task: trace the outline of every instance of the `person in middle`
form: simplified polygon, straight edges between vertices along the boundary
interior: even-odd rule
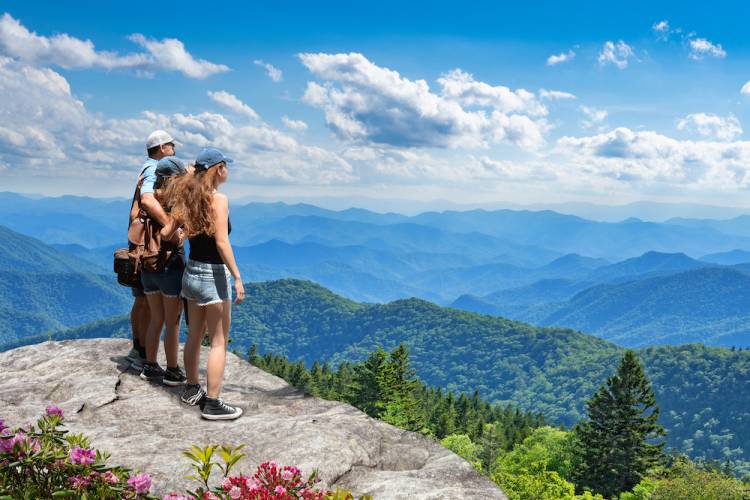
[[[202,417],[209,420],[231,420],[242,416],[242,409],[224,402],[219,397],[224,374],[225,362],[231,319],[232,294],[230,276],[234,278],[237,305],[244,300],[245,292],[229,239],[230,228],[228,198],[216,190],[228,180],[230,159],[214,148],[204,148],[196,158],[193,175],[186,176],[173,183],[167,195],[174,219],[173,224],[182,224],[190,243],[189,257],[182,284],[182,296],[187,299],[188,315],[190,319],[188,338],[184,348],[184,362],[187,374],[187,384],[181,397],[182,402],[193,405],[200,405]],[[200,387],[199,377],[200,347],[204,335],[204,323],[207,327],[210,343],[206,374],[206,392]]]
[[[177,386],[184,384],[186,379],[178,364],[179,336],[180,317],[182,309],[182,304],[180,296],[185,265],[183,240],[181,236],[182,229],[171,227],[167,236],[162,239],[161,249],[171,252],[162,270],[155,272],[142,271],[141,280],[151,314],[146,336],[146,347],[147,359],[140,374],[141,378],[151,381],[161,380],[164,385]],[[186,175],[188,171],[182,162],[175,156],[166,156],[158,161],[155,169],[154,196],[165,213],[169,214],[170,208],[165,199],[165,193],[169,185],[175,178]],[[156,360],[161,334],[165,326],[164,346],[167,363],[166,370],[162,369]]]

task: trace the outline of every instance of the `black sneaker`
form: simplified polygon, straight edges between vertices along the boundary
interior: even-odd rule
[[[180,400],[184,403],[190,405],[200,405],[204,400],[206,396],[205,392],[199,384],[186,384],[185,388],[182,393]]]
[[[182,371],[179,367],[170,368],[168,367],[164,373],[163,380],[163,384],[169,386],[177,386],[185,384],[186,380],[186,377]]]
[[[140,377],[145,380],[152,381],[162,380],[166,372],[156,363],[152,364],[148,363],[145,363],[141,372]]]
[[[243,413],[242,409],[230,405],[225,403],[219,398],[211,398],[205,397],[201,415],[204,419],[211,420],[231,420],[239,418]]]

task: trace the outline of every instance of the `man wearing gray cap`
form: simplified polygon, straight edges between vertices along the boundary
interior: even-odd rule
[[[169,217],[154,196],[155,186],[157,180],[156,169],[159,160],[167,156],[173,156],[175,152],[175,141],[170,134],[162,130],[156,130],[147,137],[146,148],[148,158],[141,168],[138,180],[143,176],[143,183],[141,187],[141,206],[153,220],[163,227],[169,222]],[[133,337],[133,347],[126,358],[131,361],[133,369],[141,371],[146,358],[145,344],[147,331],[150,320],[148,304],[142,288],[131,288],[135,300],[130,315]]]

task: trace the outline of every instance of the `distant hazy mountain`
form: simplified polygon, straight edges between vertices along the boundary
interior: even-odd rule
[[[625,279],[631,279],[638,276],[649,275],[674,273],[674,272],[705,267],[710,264],[689,257],[683,253],[663,253],[650,251],[636,258],[627,259],[611,265],[600,267],[592,271],[587,277],[588,281],[603,282]]]
[[[724,220],[704,219],[673,218],[666,221],[667,224],[678,225],[686,227],[702,229],[708,229],[718,231],[726,234],[737,235],[746,237],[750,236],[750,215],[741,215],[733,218]]]
[[[750,346],[750,274],[735,269],[715,267],[698,269],[619,284],[603,284],[588,289],[576,295],[538,323],[542,325],[563,325],[585,331],[622,345],[637,346],[699,342],[714,345]]]
[[[701,261],[724,265],[732,265],[750,262],[750,252],[745,250],[736,249],[731,251],[706,255],[700,258]]]

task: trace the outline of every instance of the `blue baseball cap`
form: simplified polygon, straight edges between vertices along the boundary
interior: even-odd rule
[[[183,162],[175,156],[167,156],[158,161],[156,169],[156,173],[157,177],[167,178],[168,177],[179,176],[188,172]]]
[[[215,148],[203,148],[197,156],[195,164],[195,170],[205,170],[221,162],[232,163],[232,159],[225,156],[222,152]]]

